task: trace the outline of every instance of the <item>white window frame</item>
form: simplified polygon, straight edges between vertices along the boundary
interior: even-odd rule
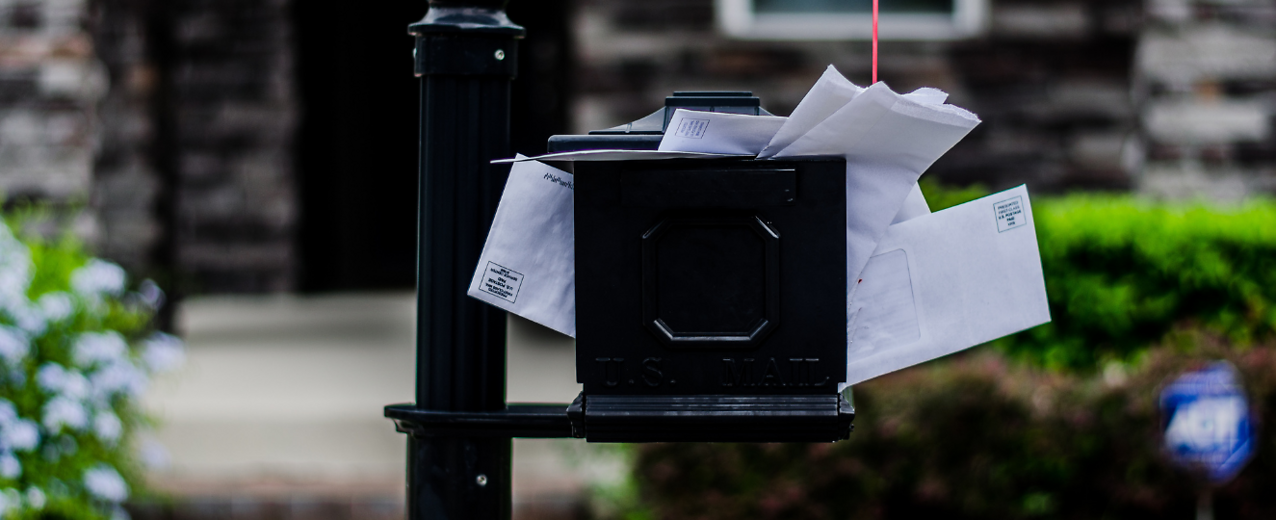
[[[754,0],[716,0],[716,20],[720,29],[730,37],[758,40],[866,40],[872,37],[871,14],[815,13],[776,14],[772,13],[760,14],[754,11]],[[879,40],[952,40],[970,37],[982,33],[987,24],[988,14],[988,0],[954,0],[954,11],[952,15],[906,13],[879,13]]]

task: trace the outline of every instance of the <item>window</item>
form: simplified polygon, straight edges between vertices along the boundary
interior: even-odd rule
[[[871,12],[872,0],[716,0],[718,24],[727,34],[738,38],[784,40],[840,40],[869,39],[872,33]],[[974,35],[983,29],[987,15],[987,0],[879,0],[879,38],[898,40],[948,40]]]

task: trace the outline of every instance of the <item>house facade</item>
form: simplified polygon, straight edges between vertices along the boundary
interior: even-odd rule
[[[60,209],[66,224],[95,244],[101,254],[186,293],[323,291],[411,287],[414,271],[417,89],[405,27],[424,13],[425,2],[397,3],[357,12],[283,0],[11,0],[0,3],[0,183],[9,205],[32,199]],[[945,182],[1001,188],[1026,183],[1037,193],[1089,189],[1139,192],[1158,197],[1235,200],[1276,190],[1276,139],[1271,131],[1276,95],[1276,8],[1267,0],[1128,0],[883,0],[879,77],[900,92],[923,86],[939,87],[985,122],[927,173]],[[514,87],[513,141],[516,152],[540,153],[548,135],[609,127],[647,115],[675,90],[752,90],[772,113],[787,114],[829,63],[859,84],[869,83],[871,59],[863,1],[801,0],[556,0],[532,3],[515,0],[507,11],[528,30]]]

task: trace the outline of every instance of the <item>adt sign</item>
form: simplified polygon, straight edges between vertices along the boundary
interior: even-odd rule
[[[1237,474],[1253,453],[1253,435],[1251,415],[1245,395],[1239,384],[1236,371],[1229,363],[1220,361],[1210,364],[1205,368],[1184,374],[1170,384],[1161,392],[1160,405],[1168,420],[1164,436],[1167,449],[1178,463],[1204,471],[1211,482],[1218,484],[1228,481]]]

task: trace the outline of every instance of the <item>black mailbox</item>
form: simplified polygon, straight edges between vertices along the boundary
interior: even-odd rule
[[[847,438],[855,412],[836,390],[846,375],[845,162],[842,158],[815,157],[783,160],[717,159],[574,162],[577,335],[577,379],[585,388],[569,411],[575,432],[591,441],[628,442],[669,441],[832,441]],[[590,149],[655,149],[674,108],[764,115],[757,98],[746,92],[677,93],[667,99],[665,108],[634,123],[581,136],[553,136],[550,152]]]

